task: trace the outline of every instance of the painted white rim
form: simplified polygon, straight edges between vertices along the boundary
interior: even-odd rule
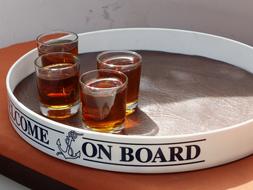
[[[162,173],[187,171],[201,169],[216,166],[240,159],[253,153],[253,119],[232,126],[211,131],[184,135],[168,136],[126,136],[93,132],[79,129],[47,119],[30,110],[17,100],[13,93],[15,86],[24,78],[34,72],[33,61],[37,56],[37,50],[35,49],[26,54],[16,61],[9,71],[6,80],[7,90],[9,98],[9,112],[10,120],[14,128],[21,137],[34,147],[52,156],[72,163],[95,168],[113,171],[140,173]],[[229,39],[208,34],[190,31],[170,29],[148,28],[124,28],[91,32],[79,34],[79,53],[103,51],[106,50],[121,50],[125,49],[138,50],[150,50],[201,56],[225,62],[239,67],[252,73],[253,67],[251,63],[253,59],[253,48],[245,44]],[[64,139],[68,138],[71,139],[72,135],[76,136],[75,140],[68,147]],[[64,149],[73,150],[69,152],[64,153]]]

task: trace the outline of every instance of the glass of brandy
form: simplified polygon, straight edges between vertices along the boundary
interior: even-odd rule
[[[78,84],[79,76],[79,70],[80,66],[79,63],[79,59],[71,53],[61,52],[54,52],[41,55],[35,61],[36,80],[37,84],[38,91],[40,103],[40,109],[42,114],[50,118],[66,118],[71,116],[77,113],[79,109],[79,82]]]
[[[46,53],[55,52],[67,52],[77,56],[78,54],[78,36],[77,34],[73,32],[59,31],[55,31],[47,33],[46,33],[39,35],[36,39],[38,52],[40,56],[41,55]]]
[[[125,119],[126,101],[126,93],[128,80],[126,75],[121,72],[105,69],[95,70],[87,72],[81,75],[79,80],[81,88],[82,115],[83,120],[87,128],[95,131],[104,132],[110,132],[115,133],[119,132],[124,128],[123,124]]]
[[[141,73],[141,65],[142,59],[141,55],[133,51],[107,51],[100,53],[97,57],[97,68],[100,69],[110,69],[123,72],[128,78],[127,97],[126,114],[128,115],[134,112],[138,104],[138,98],[140,81]]]

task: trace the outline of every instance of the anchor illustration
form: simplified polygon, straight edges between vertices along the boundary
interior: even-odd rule
[[[65,150],[63,149],[61,144],[60,139],[59,140],[58,138],[56,143],[58,147],[59,151],[59,152],[56,153],[57,156],[62,155],[66,159],[75,159],[80,158],[81,154],[81,152],[79,151],[75,153],[74,152],[73,148],[71,146],[72,142],[74,142],[77,138],[79,136],[84,135],[79,133],[78,133],[74,131],[70,131],[66,137],[65,140],[66,145],[66,149]]]

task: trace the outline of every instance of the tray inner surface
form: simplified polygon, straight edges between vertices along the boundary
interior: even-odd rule
[[[136,113],[127,117],[125,124],[126,128],[122,133],[124,135],[156,135],[160,136],[167,135],[175,135],[190,134],[198,132],[204,132],[233,125],[247,120],[253,118],[253,90],[252,85],[253,79],[253,75],[234,66],[210,59],[196,56],[191,56],[161,52],[143,51],[139,51],[143,57],[142,75],[141,82],[139,104],[139,108]],[[32,74],[19,83],[15,89],[14,94],[20,102],[33,111],[40,114],[39,109],[35,79],[33,74]],[[96,64],[95,60],[97,53],[89,53],[80,55],[81,63],[81,73],[96,68]],[[80,128],[83,126],[80,114],[69,119],[57,121]]]

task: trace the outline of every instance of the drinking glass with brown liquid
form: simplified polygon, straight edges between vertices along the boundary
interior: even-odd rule
[[[40,56],[35,60],[35,64],[36,78],[39,97],[40,103],[40,109],[42,114],[50,118],[66,118],[71,116],[77,113],[79,108],[79,86],[78,82],[79,78],[79,67],[80,69],[79,61],[77,57],[70,53],[62,52],[56,52],[54,53],[50,53],[44,54]]]
[[[57,52],[66,52],[71,53],[76,56],[78,55],[78,36],[76,33],[63,31],[53,31],[55,32],[46,33],[39,35],[36,40],[37,42],[37,47],[39,55],[39,56],[46,53]]]
[[[100,53],[97,57],[97,68],[100,69],[110,69],[123,72],[128,78],[127,97],[126,114],[128,115],[134,112],[138,104],[139,87],[140,83],[141,71],[141,67],[142,57],[138,53],[131,51],[107,51]]]
[[[116,133],[123,129],[123,123],[125,119],[126,101],[126,93],[128,80],[126,75],[120,72],[106,69],[96,70],[90,71],[85,73],[80,76],[81,95],[82,109],[82,114],[83,120],[87,128],[95,131],[106,132],[111,132]]]

